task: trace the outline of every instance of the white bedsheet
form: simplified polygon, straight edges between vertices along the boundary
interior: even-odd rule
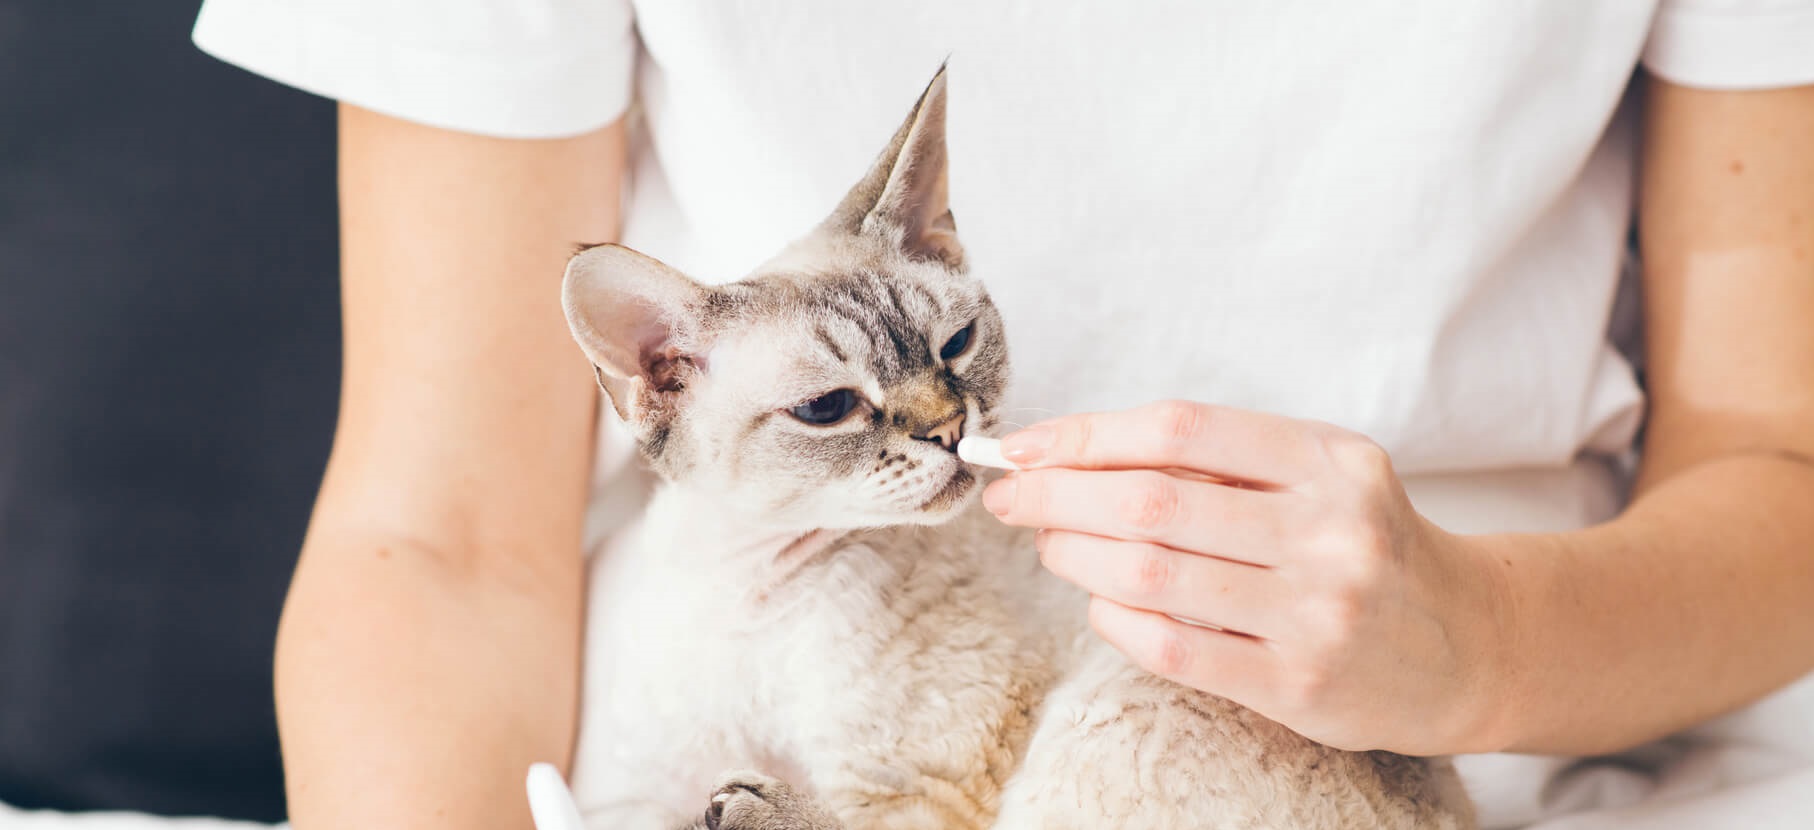
[[[1806,680],[1764,705],[1671,741],[1614,759],[1587,761],[1519,756],[1470,756],[1459,760],[1489,828],[1526,828],[1530,830],[1716,830],[1724,827],[1751,830],[1807,830],[1814,827],[1814,760],[1807,739],[1814,726],[1814,708],[1795,708],[1814,701],[1814,681]],[[167,818],[128,813],[74,814],[18,811],[0,804],[0,830],[267,830],[271,825],[200,818]]]
[[[1662,742],[1604,759],[1574,759],[1492,755],[1463,757],[1457,761],[1489,827],[1546,830],[1679,830],[1726,827],[1765,830],[1814,828],[1814,675],[1810,675],[1756,704]]]

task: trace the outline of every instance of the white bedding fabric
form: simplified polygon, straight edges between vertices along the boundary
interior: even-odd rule
[[[1477,802],[1496,828],[1528,827],[1532,830],[1685,830],[1704,828],[1746,828],[1764,830],[1814,827],[1814,679],[1811,675],[1749,708],[1659,743],[1608,759],[1576,759],[1497,755],[1464,757],[1457,760]]]
[[[1650,770],[1620,762],[1588,763],[1557,780],[1541,798],[1545,814],[1577,810],[1586,803],[1608,806],[1524,825],[1531,830],[1712,830],[1716,828],[1745,828],[1749,830],[1803,830],[1814,825],[1814,764],[1804,754],[1798,761],[1787,758],[1777,748],[1741,741],[1721,744],[1686,742],[1675,748],[1679,755]],[[258,830],[270,825],[201,818],[168,818],[129,813],[70,814],[38,811],[18,811],[0,804],[0,830]],[[1542,784],[1554,763],[1544,759],[1479,755],[1465,760],[1476,784],[1486,772],[1497,776],[1493,787],[1478,787],[1475,794],[1483,799],[1503,798],[1510,791],[1515,801],[1526,802],[1527,794],[1514,791]],[[1805,682],[1798,687],[1802,705],[1814,701],[1814,684]],[[1801,710],[1803,726],[1814,721],[1814,710]]]

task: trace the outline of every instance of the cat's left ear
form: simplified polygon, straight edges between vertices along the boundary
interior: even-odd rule
[[[948,198],[948,157],[946,141],[946,69],[941,67],[889,144],[862,179],[846,196],[821,229],[840,233],[881,235],[897,241],[903,251],[914,258],[939,262],[953,269],[962,268],[963,256]]]
[[[696,356],[701,353],[700,320],[708,289],[671,267],[628,248],[608,244],[586,248],[570,260],[563,280],[562,303],[572,334],[597,370],[599,379],[620,416],[633,426],[640,426],[672,409],[672,403],[699,369]]]

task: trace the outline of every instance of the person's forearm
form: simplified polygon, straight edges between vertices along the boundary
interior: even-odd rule
[[[434,828],[438,830],[525,828],[530,826],[521,781],[531,761],[568,762],[576,718],[581,587],[577,554],[570,574],[504,574],[451,565],[455,558],[396,539],[356,535],[328,538],[318,529],[306,547],[280,630],[277,660],[277,700],[293,822],[299,828]]]
[[[624,144],[622,123],[562,139],[496,139],[437,129],[343,104],[339,110],[344,354],[340,418],[334,446],[280,631],[277,658],[277,701],[291,815],[298,830],[364,829],[528,830],[523,778],[531,761],[565,762],[573,742],[582,628],[582,531],[599,394],[583,357],[568,334],[559,301],[563,266],[576,243],[611,240],[616,234]]]
[[[1645,491],[1619,519],[1594,528],[1553,535],[1484,537],[1489,565],[1504,577],[1513,619],[1497,644],[1507,671],[1484,719],[1483,748],[1576,755],[1616,750],[1670,733],[1754,700],[1814,668],[1814,615],[1808,611],[1814,584],[1814,464],[1791,455],[1742,452],[1685,469]]]
[[[1814,385],[1814,266],[1806,253],[1814,242],[1814,163],[1805,151],[1814,135],[1814,87],[1746,92],[1700,91],[1653,80],[1647,85],[1641,229],[1649,417],[1634,502],[1618,519],[1598,527],[1560,535],[1490,539],[1486,564],[1504,575],[1512,622],[1489,648],[1510,671],[1495,695],[1492,742],[1517,750],[1581,753],[1622,748],[1734,709],[1814,668]]]

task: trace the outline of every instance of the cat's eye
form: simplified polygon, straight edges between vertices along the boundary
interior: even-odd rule
[[[940,349],[939,356],[942,361],[950,361],[964,353],[970,344],[974,331],[974,323],[971,323],[955,334]]]
[[[788,411],[793,417],[805,423],[818,426],[828,426],[844,420],[858,405],[859,399],[856,393],[849,389],[840,389],[813,399],[793,407]]]

